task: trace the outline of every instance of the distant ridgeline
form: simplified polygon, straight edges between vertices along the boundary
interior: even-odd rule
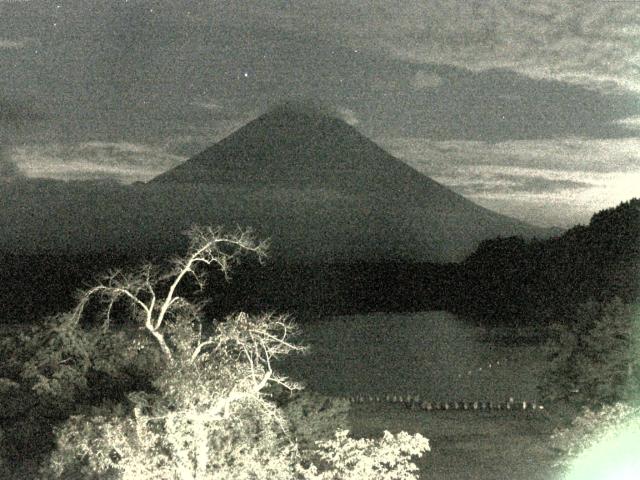
[[[208,283],[199,297],[209,300],[204,310],[214,318],[221,319],[227,314],[240,310],[251,312],[274,311],[294,313],[299,321],[308,316],[361,313],[380,311],[418,311],[443,309],[446,304],[445,294],[458,288],[448,280],[455,277],[456,265],[390,262],[386,263],[288,263],[268,261],[263,266],[247,258],[234,268],[228,281],[217,271],[210,271]],[[23,255],[0,253],[3,268],[0,272],[0,301],[2,305],[1,322],[34,322],[43,317],[73,308],[75,291],[93,285],[97,276],[110,269],[134,267],[140,264],[142,259],[151,259],[151,263],[157,264],[176,253],[146,255],[143,251],[127,254],[57,254],[50,253]]]
[[[441,309],[468,316],[493,325],[545,325],[569,316],[576,305],[591,299],[602,302],[617,296],[628,304],[638,298],[640,278],[640,200],[635,199],[594,215],[588,226],[576,226],[558,237],[546,240],[523,240],[515,236],[483,241],[474,253],[460,263],[443,264],[394,262],[312,263],[268,262],[263,266],[247,261],[232,272],[232,279],[228,283],[214,271],[203,297],[209,299],[208,312],[217,318],[236,310],[261,311],[265,310],[290,311],[303,320],[306,316],[387,311],[413,311]],[[124,254],[1,254],[0,297],[3,321],[30,322],[72,307],[74,290],[91,284],[96,275],[110,268],[136,266],[144,258],[155,263],[175,252],[138,252]]]
[[[447,295],[447,309],[453,312],[471,316],[493,324],[547,324],[551,322],[561,322],[571,315],[576,305],[588,301],[607,302],[618,296],[625,304],[638,301],[640,289],[640,199],[633,199],[618,206],[598,212],[592,218],[588,226],[577,225],[558,237],[546,240],[523,240],[517,237],[501,238],[483,241],[474,253],[458,265],[456,272],[458,288]]]

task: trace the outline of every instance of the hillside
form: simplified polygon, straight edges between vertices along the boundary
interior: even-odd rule
[[[273,238],[276,249],[285,243],[287,250],[309,252],[314,260],[355,260],[395,259],[438,262],[457,261],[469,254],[482,240],[499,236],[547,237],[549,232],[482,208],[396,159],[342,120],[316,110],[294,104],[284,104],[255,119],[229,136],[182,164],[152,180],[147,186],[155,193],[167,188],[179,190],[194,185],[227,191],[230,187],[238,197],[223,201],[225,207],[230,204],[240,224],[248,217]],[[238,205],[245,201],[243,197],[255,198],[256,202],[244,209]],[[197,210],[197,202],[191,202],[192,211]],[[331,251],[327,251],[325,242],[331,242]],[[320,245],[311,243],[320,240]]]
[[[615,207],[602,210],[593,215],[589,225],[577,225],[558,237],[546,240],[526,241],[516,238],[503,238],[484,241],[475,252],[457,266],[457,273],[451,271],[451,277],[458,287],[448,300],[447,310],[461,314],[477,316],[498,324],[511,324],[515,322],[539,326],[572,318],[574,307],[588,301],[608,302],[617,296],[626,303],[638,302],[640,294],[640,199],[634,198]]]
[[[248,303],[257,308],[326,310],[329,305],[334,313],[379,310],[415,310],[440,307],[459,287],[449,268],[433,264],[459,261],[467,257],[481,242],[498,236],[520,235],[526,238],[549,236],[549,230],[540,229],[484,209],[404,164],[344,122],[322,112],[284,105],[258,118],[200,154],[146,184],[123,185],[107,181],[88,182],[22,178],[4,184],[0,194],[0,254],[4,267],[0,297],[6,299],[5,317],[15,319],[65,308],[70,293],[101,271],[181,252],[186,246],[182,232],[193,224],[253,227],[258,238],[270,238],[269,267],[249,266],[238,272],[235,285],[224,291],[230,299],[222,302],[232,310]]]

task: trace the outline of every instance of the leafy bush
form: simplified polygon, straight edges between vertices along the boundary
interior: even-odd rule
[[[163,359],[158,349],[153,347],[151,339],[145,337],[141,331],[132,329],[106,332],[102,328],[80,327],[71,312],[49,318],[42,327],[34,331],[28,343],[23,346],[21,357],[25,357],[24,352],[32,352],[23,361],[20,373],[20,383],[34,392],[42,405],[62,411],[73,410],[76,403],[92,398],[124,398],[124,393],[141,384],[147,385],[162,367]]]
[[[328,440],[333,438],[336,431],[348,429],[348,415],[350,408],[350,403],[347,399],[334,398],[303,390],[292,395],[280,406],[280,410],[287,422],[291,437],[296,441],[299,449],[304,451],[315,448],[315,441]]]
[[[352,439],[347,437],[348,431],[344,430],[335,432],[335,438],[330,440],[317,442],[318,449],[310,456],[315,461],[305,473],[304,478],[310,480],[354,480],[358,479],[407,480],[415,479],[419,468],[409,459],[413,456],[421,457],[424,452],[430,450],[428,440],[418,433],[412,436],[405,432],[400,432],[395,436],[386,430],[381,440],[364,439]]]
[[[580,305],[576,308],[571,324],[554,324],[546,349],[551,364],[541,389],[546,401],[565,400],[575,405],[584,405],[595,406],[603,403],[610,404],[628,398],[637,390],[640,377],[640,356],[638,356],[638,319],[635,306],[625,305],[620,299],[616,298],[607,303],[589,302]]]
[[[208,462],[205,470],[199,474],[193,471],[194,456],[198,455],[197,430],[190,422],[194,420],[179,419],[178,413],[170,423],[158,422],[159,416],[143,415],[137,406],[133,418],[111,416],[73,417],[58,432],[58,447],[43,475],[47,478],[73,474],[89,478],[148,479],[256,479],[342,480],[368,478],[395,480],[416,480],[418,469],[409,459],[429,451],[428,440],[418,434],[412,436],[403,431],[395,436],[386,431],[381,440],[347,438],[347,430],[336,431],[334,439],[315,442],[315,448],[300,452],[296,444],[287,440],[273,423],[264,425],[251,409],[236,413],[235,418],[203,433],[209,436]]]
[[[286,438],[285,422],[273,404],[266,400],[260,390],[272,379],[291,388],[296,387],[271,371],[268,365],[269,359],[294,347],[285,345],[283,331],[294,331],[294,327],[278,317],[268,316],[255,317],[239,314],[218,325],[214,341],[199,339],[200,332],[188,324],[174,325],[171,336],[167,338],[167,345],[173,345],[172,359],[153,382],[154,392],[132,392],[123,414],[73,416],[57,433],[57,449],[45,474],[59,477],[78,470],[82,475],[99,474],[122,478],[241,478],[253,474],[260,478],[275,478],[293,467],[294,444]],[[212,349],[202,349],[206,342]]]
[[[562,454],[556,463],[556,467],[564,469],[568,468],[579,456],[600,443],[610,441],[624,430],[633,429],[640,435],[640,408],[621,403],[616,403],[612,405],[606,405],[598,410],[593,410],[585,406],[580,416],[576,417],[568,428],[557,429],[551,437],[553,447]]]
[[[281,409],[264,397],[241,373],[246,367],[236,354],[236,340],[243,337],[241,332],[250,324],[267,326],[274,320],[269,317],[248,318],[240,315],[227,320],[219,345],[230,347],[228,352],[212,352],[213,356],[231,361],[176,362],[164,371],[154,383],[159,394],[140,392],[129,395],[128,412],[106,413],[72,417],[57,433],[57,448],[42,475],[56,478],[76,473],[86,477],[97,474],[119,479],[170,478],[191,479],[199,478],[232,479],[308,479],[360,478],[365,472],[377,478],[414,478],[415,466],[408,461],[428,448],[428,443],[419,434],[413,437],[404,433],[394,437],[386,434],[381,441],[348,439],[342,430],[332,439],[311,443],[313,436],[326,437],[336,423],[346,424],[347,402],[314,395],[297,395]],[[226,363],[234,365],[233,372],[223,367]]]
[[[131,395],[128,412],[73,417],[57,432],[57,446],[50,463],[42,472],[45,478],[64,478],[73,473],[85,476],[97,475],[121,479],[199,479],[203,478],[230,479],[234,478],[279,479],[291,478],[295,451],[292,445],[279,435],[275,418],[257,414],[251,402],[234,406],[233,414],[228,418],[219,418],[215,412],[196,401],[190,408],[173,406],[166,397],[138,393]]]
[[[94,350],[93,342],[90,334],[70,324],[71,315],[65,314],[49,319],[47,329],[43,329],[34,340],[41,343],[40,347],[34,353],[24,364],[21,374],[23,380],[30,384],[35,392],[42,397],[55,400],[67,404],[73,401],[77,392],[86,390],[86,375],[91,365],[91,356]]]
[[[186,257],[177,258],[169,271],[162,274],[149,265],[133,273],[111,272],[96,286],[82,293],[76,310],[53,319],[49,333],[40,339],[41,347],[21,372],[39,394],[67,402],[80,393],[96,387],[89,381],[91,372],[101,371],[114,380],[150,350],[154,351],[147,373],[151,388],[127,393],[125,401],[111,403],[91,411],[73,415],[55,431],[57,447],[40,473],[46,478],[81,475],[85,478],[150,479],[307,479],[360,478],[363,473],[379,478],[411,479],[417,469],[408,459],[428,449],[428,442],[418,434],[385,435],[381,440],[351,440],[342,429],[330,440],[328,430],[346,419],[346,404],[325,405],[327,401],[309,395],[280,408],[269,396],[269,387],[276,385],[294,392],[302,387],[272,370],[272,361],[290,352],[305,350],[292,342],[297,328],[286,316],[270,315],[250,316],[244,313],[230,316],[223,322],[204,322],[201,306],[182,298],[180,287],[187,275],[198,285],[203,286],[203,266],[215,264],[225,273],[241,253],[254,252],[262,257],[264,248],[243,231],[227,237],[218,230],[194,228],[190,233],[192,242]],[[150,343],[127,342],[127,335],[113,332],[112,311],[126,306]],[[93,297],[99,297],[105,308],[96,326],[81,327]],[[311,447],[311,439],[321,440]]]

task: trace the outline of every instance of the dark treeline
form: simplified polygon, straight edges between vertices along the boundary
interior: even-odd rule
[[[638,296],[640,275],[640,200],[633,200],[594,215],[588,226],[577,226],[553,239],[525,241],[517,237],[492,239],[482,242],[474,253],[461,263],[444,265],[421,263],[283,263],[268,261],[264,266],[247,259],[233,271],[233,278],[227,282],[214,271],[202,298],[209,298],[208,311],[217,318],[236,310],[292,312],[301,319],[307,316],[385,311],[392,312],[444,309],[496,325],[546,325],[568,317],[578,304],[591,300],[602,302],[617,296],[628,303]],[[37,322],[44,316],[70,309],[74,304],[74,292],[80,287],[93,285],[97,275],[111,268],[125,268],[139,265],[143,258],[157,264],[170,253],[138,252],[117,253],[99,253],[76,255],[46,254],[28,255],[0,254],[0,303],[2,320],[13,322]]]
[[[233,269],[231,278],[227,280],[217,271],[211,270],[206,290],[198,295],[207,302],[205,310],[215,318],[240,310],[258,313],[264,311],[291,312],[301,319],[310,316],[359,313],[378,311],[417,311],[443,308],[448,302],[446,296],[456,288],[450,282],[456,269],[454,265],[391,263],[279,263],[267,261],[263,266],[248,257]],[[23,255],[0,254],[2,269],[0,276],[0,300],[2,307],[1,317],[8,322],[36,322],[44,317],[73,308],[76,290],[94,285],[99,275],[110,269],[120,268],[127,269],[141,264],[141,258],[148,258],[152,264],[161,264],[170,254],[149,256],[137,252],[125,254]]]
[[[281,312],[294,312],[298,317],[325,315],[334,315],[385,311],[390,312],[442,309],[448,303],[447,294],[456,288],[450,283],[455,277],[456,266],[424,263],[359,263],[269,264],[262,266],[254,264],[246,264],[236,269],[230,282],[223,284],[223,279],[218,276],[210,285],[206,296],[211,299],[212,314],[218,311],[231,311],[242,308],[252,311],[274,310]]]
[[[35,254],[17,254],[2,252],[0,256],[0,322],[19,323],[37,323],[44,317],[68,310],[75,306],[75,294],[78,289],[91,286],[98,275],[110,269],[136,265],[141,261],[133,255],[98,253],[79,255],[68,255],[46,252]]]
[[[601,211],[593,216],[588,226],[576,226],[557,238],[526,241],[516,237],[492,239],[482,242],[476,251],[457,267],[457,284],[461,287],[448,296],[447,309],[495,324],[510,324],[547,325],[554,322],[564,323],[573,313],[577,305],[589,301],[604,303],[616,297],[629,304],[638,298],[640,282],[640,199],[634,199],[617,207]]]

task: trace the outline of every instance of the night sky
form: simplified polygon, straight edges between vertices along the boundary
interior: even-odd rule
[[[429,1],[345,0],[185,1],[82,0],[72,1],[0,0],[0,175],[73,179],[113,178],[126,183],[153,178],[220,139],[275,104],[292,97],[319,100],[395,156],[480,205],[536,224],[566,226],[586,221],[593,212],[640,195],[640,1]]]

